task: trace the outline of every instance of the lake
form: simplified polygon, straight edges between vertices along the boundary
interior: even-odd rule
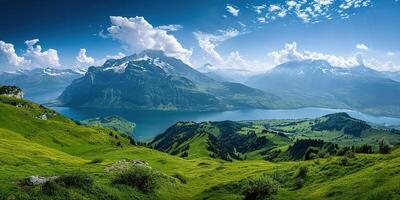
[[[374,116],[361,113],[356,111],[343,109],[314,108],[284,109],[269,110],[261,109],[240,110],[216,112],[188,112],[166,111],[135,111],[123,109],[104,109],[84,108],[52,107],[56,111],[76,120],[80,120],[102,116],[118,115],[137,124],[134,133],[135,139],[144,141],[148,141],[157,135],[161,133],[170,126],[179,121],[192,121],[199,122],[203,121],[242,120],[280,119],[289,119],[314,118],[333,113],[344,112],[355,118],[374,123],[384,125],[400,125],[400,118],[384,117]]]

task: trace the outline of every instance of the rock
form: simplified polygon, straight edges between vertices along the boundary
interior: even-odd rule
[[[16,98],[21,99],[23,98],[24,94],[20,88],[15,86],[0,86],[0,95],[2,95]]]
[[[120,160],[105,168],[105,169],[107,172],[118,171],[128,170],[129,169],[136,166],[139,167],[144,167],[149,168],[151,169],[152,167],[146,161],[140,160]]]
[[[43,115],[39,115],[38,118],[43,120],[47,120],[48,119],[47,114],[41,114]]]
[[[47,182],[50,181],[54,180],[58,178],[58,176],[44,177],[36,175],[33,175],[29,177],[25,179],[25,180],[27,184],[32,186],[37,185],[42,185]]]

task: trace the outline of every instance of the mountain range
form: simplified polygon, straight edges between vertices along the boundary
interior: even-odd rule
[[[59,104],[67,106],[78,107],[96,107],[119,108],[161,110],[191,110],[195,111],[224,110],[243,108],[270,108],[274,103],[278,101],[277,97],[257,89],[254,89],[239,83],[225,82],[219,82],[195,70],[180,60],[167,56],[161,51],[147,50],[140,53],[125,57],[121,59],[111,59],[106,61],[102,66],[96,67],[90,67],[84,77],[74,80],[58,98]]]
[[[304,60],[302,61],[294,61],[282,64],[263,74],[254,76],[249,79],[246,84],[252,87],[257,88],[276,95],[285,100],[289,105],[306,106],[317,106],[335,108],[347,108],[357,110],[366,113],[380,115],[399,116],[400,110],[400,83],[388,78],[385,74],[366,67],[362,65],[351,68],[341,68],[332,66],[328,62],[321,60]]]
[[[41,103],[45,103],[58,97],[62,92],[73,80],[82,76],[85,74],[85,70],[81,69],[65,69],[43,68],[33,68],[35,69],[27,70],[21,69],[16,71],[10,72],[3,72],[0,76],[0,84],[7,85],[14,85],[19,87],[26,91],[25,96],[28,99]]]

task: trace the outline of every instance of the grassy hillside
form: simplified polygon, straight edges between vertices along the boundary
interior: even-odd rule
[[[345,156],[334,156],[306,161],[270,162],[254,158],[242,161],[233,160],[233,162],[208,157],[208,151],[204,149],[208,139],[203,133],[190,138],[189,158],[183,158],[144,147],[131,145],[129,138],[113,130],[97,127],[82,126],[48,109],[27,101],[0,96],[0,199],[206,199],[237,199],[272,196],[278,199],[400,199],[400,149],[395,149],[389,154],[353,154]],[[251,127],[239,127],[237,135],[254,128],[256,136],[264,135],[279,146],[287,142],[284,136],[276,137],[276,133],[262,131],[259,124]],[[60,176],[56,179],[40,186],[26,186],[24,179],[30,175],[51,176]],[[137,166],[128,171],[118,168],[118,163],[125,163],[121,160],[141,160],[148,164],[151,168]],[[214,130],[218,140],[223,140],[224,130],[220,128]],[[133,180],[144,180],[143,184],[138,184]],[[231,124],[230,128],[238,128],[236,125]]]
[[[109,116],[105,117],[98,117],[90,119],[80,121],[81,124],[92,126],[98,126],[113,129],[120,132],[124,133],[128,135],[133,135],[133,131],[136,126],[136,124],[118,116]]]
[[[292,159],[297,160],[303,157],[309,147],[318,148],[313,151],[324,152],[331,154],[335,154],[340,148],[367,145],[374,150],[378,150],[378,142],[382,139],[392,145],[400,144],[400,131],[381,127],[372,126],[363,121],[351,117],[345,113],[337,113],[328,115],[315,119],[291,120],[272,120],[250,121],[235,122],[231,121],[194,123],[196,122],[179,122],[168,129],[162,134],[158,136],[150,143],[155,149],[190,159],[207,156],[226,160],[263,159],[270,160],[272,155],[288,151],[292,151],[284,155],[285,159]],[[298,143],[298,148],[294,148],[297,140],[305,141],[304,144]]]

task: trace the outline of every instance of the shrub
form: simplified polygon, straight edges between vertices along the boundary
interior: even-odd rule
[[[386,154],[390,153],[391,148],[390,145],[385,142],[384,139],[382,139],[378,141],[379,147],[379,152],[382,154]]]
[[[371,145],[365,144],[364,145],[358,146],[357,145],[354,149],[354,152],[359,153],[365,153],[369,154],[373,153],[373,149]]]
[[[337,156],[343,156],[347,154],[347,153],[352,151],[350,147],[346,146],[342,148],[337,152]]]
[[[150,169],[143,167],[135,167],[131,169],[120,174],[113,180],[113,184],[122,184],[130,186],[136,188],[141,191],[145,193],[149,193],[153,191],[158,186],[157,183],[157,175]]]
[[[294,189],[301,189],[299,188],[303,187],[304,183],[304,179],[300,178],[296,178],[294,184]]]
[[[93,178],[88,175],[80,173],[76,173],[74,174],[62,176],[56,179],[56,182],[64,185],[67,187],[72,187],[81,188],[92,187],[93,185]]]
[[[65,191],[62,189],[60,185],[59,185],[54,181],[49,181],[42,185],[41,190],[43,194],[54,197],[61,196],[67,197],[66,196]]]
[[[350,163],[347,157],[344,157],[339,160],[339,165],[344,166],[348,166]]]
[[[298,170],[297,175],[296,173],[295,178],[304,178],[306,177],[308,172],[308,168],[305,166],[301,166]]]
[[[246,179],[242,182],[242,186],[244,198],[246,200],[259,200],[267,198],[277,193],[279,186],[277,182],[270,178],[266,176],[260,176],[262,177],[250,178]]]

